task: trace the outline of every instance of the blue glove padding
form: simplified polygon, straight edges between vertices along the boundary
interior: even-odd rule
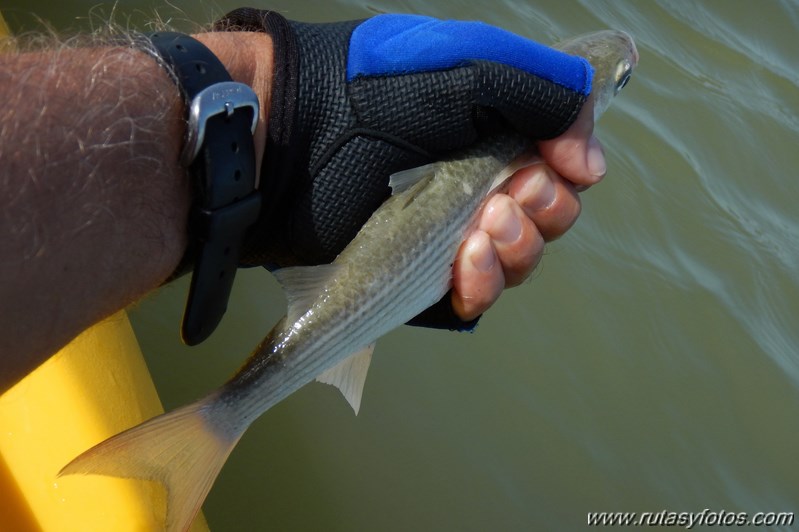
[[[587,96],[590,92],[593,69],[587,60],[558,51],[499,28],[481,22],[442,20],[424,16],[387,14],[377,16],[367,20],[354,29],[350,42],[347,70],[347,82],[359,76],[386,76],[451,69],[475,60],[491,61],[511,66],[563,86]]]

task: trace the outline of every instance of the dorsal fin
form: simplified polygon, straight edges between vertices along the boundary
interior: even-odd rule
[[[282,268],[273,272],[276,278],[283,288],[287,299],[288,307],[286,320],[289,324],[293,323],[310,308],[313,303],[323,291],[326,284],[342,266],[334,263],[312,266],[302,266]]]
[[[350,356],[336,366],[325,371],[316,378],[317,381],[335,386],[340,390],[357,415],[359,411],[364,385],[375,344],[373,343]]]
[[[398,172],[391,175],[389,181],[389,185],[392,190],[392,195],[395,195],[408,189],[423,179],[432,176],[437,169],[440,163],[432,163],[421,166]]]

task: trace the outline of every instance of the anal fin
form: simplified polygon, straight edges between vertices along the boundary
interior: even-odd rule
[[[365,381],[375,344],[373,343],[350,356],[332,368],[328,369],[317,377],[317,381],[335,386],[340,390],[357,415],[359,410]]]

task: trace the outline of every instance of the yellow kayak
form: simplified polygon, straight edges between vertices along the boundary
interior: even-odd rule
[[[109,436],[162,412],[162,407],[127,316],[123,311],[86,331],[24,379],[0,396],[0,531],[138,531],[162,529],[165,512],[164,489],[156,483],[97,476],[72,476],[56,478],[58,471],[76,455]],[[191,529],[197,531],[209,530],[201,515]],[[8,35],[8,28],[0,15],[0,38]]]

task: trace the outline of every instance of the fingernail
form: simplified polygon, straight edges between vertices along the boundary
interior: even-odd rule
[[[595,136],[591,136],[588,143],[587,150],[587,159],[586,161],[589,172],[593,177],[600,178],[606,174],[606,163],[604,153],[600,143]]]
[[[543,166],[536,171],[535,176],[527,181],[516,198],[523,206],[528,215],[545,209],[551,206],[556,197],[556,188],[554,182],[549,178]]]
[[[496,219],[493,223],[490,233],[494,240],[500,243],[509,244],[516,242],[521,235],[522,227],[521,222],[517,214],[507,202],[506,205],[494,207],[500,210]]]
[[[481,272],[488,272],[493,268],[496,262],[496,257],[489,236],[485,232],[481,232],[480,236],[474,235],[470,240],[467,251],[467,255],[472,266],[477,270]]]

